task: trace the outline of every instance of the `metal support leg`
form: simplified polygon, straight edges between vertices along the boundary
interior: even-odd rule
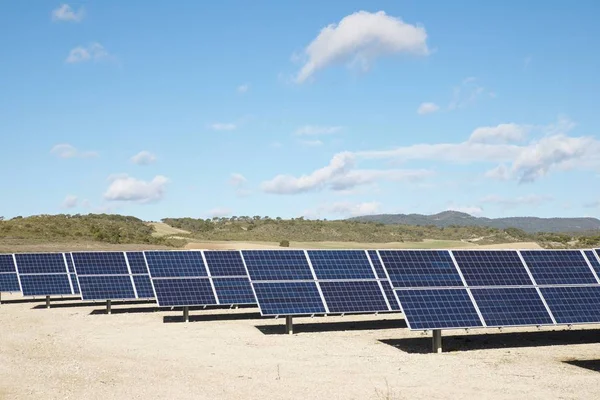
[[[189,322],[189,308],[188,306],[184,306],[183,309],[183,319],[185,323]]]
[[[0,293],[0,304],[2,304],[1,297],[1,290]]]
[[[437,329],[434,329],[433,332],[433,349],[432,349],[434,353],[442,353],[442,339],[441,330]]]
[[[50,308],[50,296],[46,296],[46,308]]]
[[[293,323],[292,316],[286,316],[286,333],[289,334],[293,334]]]
[[[107,300],[106,303],[106,312],[107,314],[111,314],[112,310],[111,309],[111,300]]]

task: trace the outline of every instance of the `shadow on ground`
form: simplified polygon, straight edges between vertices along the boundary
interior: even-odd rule
[[[400,319],[388,319],[384,320],[354,321],[326,322],[316,322],[304,323],[300,321],[294,323],[293,328],[294,333],[310,333],[327,332],[350,331],[373,330],[389,329],[406,328],[407,326],[404,320]],[[261,325],[255,327],[265,335],[280,334],[286,334],[285,327],[285,318],[280,318],[281,325]],[[313,320],[318,321],[318,316]]]
[[[450,336],[442,336],[443,352],[457,351],[466,351],[488,349],[536,347],[560,345],[600,343],[600,330],[596,329],[589,330],[571,330],[528,332],[483,334],[472,334],[461,336],[456,335]],[[430,334],[419,338],[393,339],[379,340],[382,342],[408,353],[431,353],[432,345],[432,338]]]
[[[106,307],[106,302],[102,301],[82,301],[78,299],[67,299],[74,302],[67,303],[65,302],[56,304],[56,301],[63,300],[65,299],[51,299],[50,308],[70,308],[93,307]],[[157,303],[153,300],[142,300],[120,301],[114,301],[114,300],[110,302],[112,307],[119,306],[127,306],[145,304],[151,305]],[[46,309],[45,301],[44,299],[44,303],[31,307],[34,309]],[[115,311],[113,308],[113,312]]]
[[[43,303],[45,309],[45,301],[46,301],[45,297],[37,297],[35,298],[23,298],[19,299],[1,300],[0,304],[5,305],[13,304],[34,303]],[[81,300],[77,297],[63,297],[61,298],[51,298],[51,302],[56,302],[77,301]]]
[[[192,311],[197,311],[190,307],[189,322],[197,322],[220,321],[249,320],[261,319],[261,316],[259,312],[231,313],[215,314],[192,314]],[[167,316],[163,317],[163,323],[180,323],[184,322],[183,315],[179,315],[175,316]],[[205,310],[200,307],[200,311]]]
[[[563,361],[566,363],[575,366],[591,370],[591,371],[600,372],[600,359],[594,359],[592,360],[573,360]]]

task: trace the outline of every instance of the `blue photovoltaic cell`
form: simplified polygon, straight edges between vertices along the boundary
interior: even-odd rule
[[[286,315],[300,315],[321,314],[325,314],[325,308],[320,296],[315,282],[260,282],[253,285],[261,311],[261,315],[265,316]]]
[[[242,278],[214,278],[213,282],[220,304],[256,304],[256,300],[250,283],[248,277]]]
[[[73,288],[73,294],[80,294],[79,286],[78,286],[76,274],[70,274],[72,284]],[[69,259],[68,257],[67,260]]]
[[[487,326],[491,327],[502,326],[537,325],[554,324],[543,303],[543,302],[535,288],[482,288],[480,289],[471,289],[471,292]]]
[[[19,275],[28,274],[67,274],[67,268],[63,257],[63,253],[19,253],[15,255]]]
[[[165,278],[163,279],[154,279],[153,282],[156,293],[157,301],[160,307],[167,306],[211,305],[217,304],[210,282],[209,278],[177,278],[171,279]]]
[[[396,311],[400,311],[400,307],[392,289],[391,285],[388,280],[382,280],[381,283],[389,303],[392,310]]]
[[[308,250],[307,252],[317,279],[374,279],[376,278],[366,253],[361,250]]]
[[[424,289],[420,290],[396,290],[398,296],[408,324],[411,330],[440,329],[462,328],[473,327],[481,327],[482,323],[470,298],[466,289]]]
[[[88,276],[83,276],[79,275],[79,281],[81,288],[82,300],[98,300],[121,299],[135,299],[135,295],[131,281],[129,276],[116,275],[108,276],[104,275]],[[75,264],[77,269],[78,267],[77,260]]]
[[[130,269],[132,274],[148,274],[148,270],[146,265],[143,252],[126,252],[126,254]]]
[[[0,254],[0,273],[16,273],[16,270],[13,257],[12,254]]]
[[[538,285],[586,284],[598,284],[595,278],[583,256],[579,250],[544,250],[542,251],[520,251],[530,271]]]
[[[74,269],[72,260],[71,255],[70,253],[64,253],[65,258],[67,262],[68,269],[70,273],[75,273],[75,269]]]
[[[387,277],[379,259],[378,255],[376,250],[368,250],[368,254],[374,267],[378,279],[387,279]]]
[[[142,299],[149,299],[154,298],[154,294],[151,283],[149,275],[145,274],[146,275],[133,275],[133,278],[138,297]]]
[[[242,253],[248,270],[249,276],[252,281],[271,281],[294,280],[312,280],[314,279],[309,266],[304,251],[298,250],[243,250]]]
[[[25,275],[20,275],[23,296],[35,296],[64,295],[68,295],[72,294],[71,288],[68,275],[66,274]]]
[[[149,272],[152,278],[167,277],[165,278],[178,277],[208,277],[207,271],[200,251],[147,251],[145,254]]]
[[[19,281],[16,273],[6,273],[2,272],[4,273],[0,273],[0,292],[20,292],[21,290],[19,285]]]
[[[129,274],[127,266],[123,252],[73,252],[72,255],[77,275],[125,275]]]
[[[383,311],[389,311],[384,297],[377,281],[345,281],[341,282],[329,281],[320,282],[320,287],[329,310],[332,313],[372,312]]]
[[[509,286],[507,285],[522,286],[533,285],[533,284],[517,252],[513,251],[492,250],[480,251],[453,250],[452,253],[463,275],[468,286]]]
[[[596,257],[595,256],[595,252],[592,250],[586,250],[585,253],[596,274],[600,276],[600,263]]]
[[[558,324],[593,323],[600,323],[600,286],[588,286],[584,287],[548,287],[540,289],[555,319]]]
[[[409,287],[413,288],[426,287],[460,287],[464,286],[451,258],[449,252],[445,250],[436,251],[416,250],[379,250],[379,253],[390,278],[393,288],[404,288]]]
[[[245,268],[239,251],[204,251],[204,255],[212,277],[233,277],[231,276],[247,277],[247,273]]]

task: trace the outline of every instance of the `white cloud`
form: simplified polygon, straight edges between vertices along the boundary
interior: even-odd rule
[[[155,176],[151,181],[145,181],[136,179],[126,175],[120,174],[110,176],[109,180],[111,183],[104,194],[104,199],[111,201],[123,201],[143,203],[149,203],[159,201],[164,197],[166,190],[166,186],[169,181],[166,177],[159,175]]]
[[[322,144],[324,143],[320,140],[303,140],[305,141],[300,141],[301,144],[305,146],[312,147],[316,147],[324,145]]]
[[[242,174],[238,173],[232,173],[229,182],[231,186],[238,187],[243,186],[247,181],[247,180]]]
[[[70,144],[58,144],[52,147],[50,152],[60,158],[90,158],[97,157],[99,153],[92,151],[80,151]]]
[[[485,203],[497,205],[505,209],[509,209],[518,207],[522,205],[535,206],[539,206],[544,203],[552,200],[552,197],[548,196],[534,195],[521,196],[514,198],[509,198],[497,195],[489,195],[480,200],[483,203]]]
[[[67,195],[63,201],[61,205],[62,208],[69,209],[77,207],[78,203],[78,197],[73,195]]]
[[[298,136],[310,136],[332,134],[340,132],[343,128],[340,126],[324,126],[306,125],[297,129],[294,134]]]
[[[436,112],[439,110],[439,106],[437,104],[430,102],[425,102],[421,104],[420,105],[417,110],[417,113],[421,115],[431,114]]]
[[[297,177],[289,175],[277,175],[272,179],[261,184],[263,192],[279,194],[295,194],[327,188],[334,190],[346,190],[360,185],[371,184],[379,180],[404,181],[419,180],[431,175],[432,171],[424,170],[362,170],[354,169],[355,165],[355,155],[349,152],[335,154],[328,165],[314,171],[310,174]]]
[[[99,43],[92,43],[87,46],[78,46],[74,48],[70,51],[68,56],[65,61],[67,63],[78,63],[90,61],[100,61],[111,57],[107,50]]]
[[[56,21],[79,22],[83,20],[85,14],[83,6],[76,12],[67,4],[61,4],[60,6],[52,11],[52,20]]]
[[[131,157],[131,162],[138,165],[149,165],[155,162],[156,160],[156,156],[150,152],[144,150]]]
[[[246,84],[239,85],[237,89],[238,93],[245,93],[249,91],[250,87],[250,86],[247,82]]]
[[[375,58],[390,54],[409,53],[420,55],[426,55],[430,53],[426,43],[427,33],[423,27],[407,24],[399,18],[386,15],[383,11],[372,13],[364,11],[360,11],[344,17],[338,24],[331,24],[322,29],[318,36],[304,49],[305,62],[296,77],[296,83],[303,83],[317,71],[334,64],[347,63],[354,65],[361,65],[365,70]]]
[[[529,126],[514,124],[516,123],[508,123],[504,124],[500,124],[496,126],[480,127],[473,131],[469,139],[470,142],[479,143],[502,143],[519,142],[525,139],[527,134],[531,128]]]
[[[217,131],[231,131],[236,129],[237,125],[233,123],[214,123],[210,125],[210,129]]]
[[[208,213],[208,216],[212,218],[215,217],[223,217],[232,215],[232,210],[228,208],[222,207],[212,208]]]
[[[336,202],[332,204],[322,205],[314,209],[304,211],[303,215],[308,218],[320,218],[329,215],[338,215],[344,217],[351,217],[376,214],[380,211],[381,205],[379,202],[374,201],[372,202],[353,203],[349,202]]]

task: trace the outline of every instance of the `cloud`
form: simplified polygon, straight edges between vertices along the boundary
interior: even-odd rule
[[[237,89],[238,93],[243,93],[241,94],[248,92],[250,88],[250,86],[247,82],[246,84],[239,85]]]
[[[69,209],[77,207],[78,203],[78,197],[73,195],[67,195],[63,201],[61,205],[62,208]]]
[[[77,22],[81,22],[83,19],[85,14],[83,6],[76,12],[67,4],[63,3],[57,8],[52,11],[52,20],[56,22],[56,21]]]
[[[247,180],[242,174],[238,173],[232,173],[229,182],[231,186],[238,187],[243,186],[247,181]]]
[[[376,58],[386,55],[405,53],[419,55],[426,55],[430,53],[426,43],[427,33],[423,27],[407,24],[399,18],[386,15],[383,11],[372,13],[364,11],[360,11],[344,17],[338,24],[331,24],[322,29],[318,36],[304,49],[304,63],[295,79],[297,83],[303,83],[317,71],[336,64],[345,63],[352,65],[359,65],[366,70]]]
[[[495,98],[497,94],[486,90],[486,88],[480,85],[475,77],[468,77],[462,81],[460,85],[456,86],[453,90],[453,97],[447,109],[452,110],[463,108],[473,104],[486,94],[490,97]]]
[[[261,188],[264,192],[278,194],[296,194],[328,188],[337,191],[350,189],[357,186],[374,183],[379,180],[402,181],[419,180],[431,175],[432,171],[424,170],[361,170],[355,169],[355,155],[349,152],[345,152],[334,155],[329,164],[322,168],[318,169],[307,175],[296,177],[289,175],[277,175],[273,179],[266,181],[261,184]]]
[[[418,107],[417,112],[418,114],[422,115],[431,114],[436,112],[439,110],[439,106],[437,104],[430,102],[424,102]]]
[[[150,152],[144,150],[131,157],[131,162],[138,165],[149,165],[155,162],[156,160],[156,156]]]
[[[301,136],[311,136],[333,134],[337,133],[342,130],[342,126],[322,126],[306,125],[297,129],[294,133],[294,135]]]
[[[308,218],[320,218],[329,215],[338,215],[344,217],[351,217],[376,214],[380,211],[381,205],[379,202],[374,201],[372,202],[353,203],[349,202],[337,202],[327,205],[322,205],[314,209],[304,211],[303,215]]]
[[[208,213],[208,216],[212,218],[215,217],[223,217],[232,215],[232,210],[228,208],[222,207],[212,208]]]
[[[94,151],[80,151],[70,144],[56,144],[50,151],[50,153],[56,155],[57,157],[66,159],[69,158],[90,158],[97,157],[98,153]]]
[[[305,146],[312,147],[316,147],[324,145],[322,144],[324,143],[320,140],[304,140],[299,142]]]
[[[214,123],[210,125],[210,129],[217,131],[231,131],[237,129],[237,125],[233,123]]]
[[[531,128],[527,126],[510,123],[500,124],[496,126],[480,127],[474,130],[470,136],[469,141],[475,143],[502,143],[519,142],[525,139],[526,136]]]
[[[101,44],[97,43],[92,43],[87,46],[78,46],[74,48],[70,51],[68,56],[65,61],[67,63],[78,63],[92,61],[99,61],[111,58],[111,56],[105,48]]]
[[[143,203],[141,204],[159,201],[164,197],[166,190],[166,186],[169,181],[166,177],[159,175],[155,176],[151,181],[147,181],[139,180],[124,174],[111,175],[108,179],[111,183],[104,194],[104,199],[111,201],[121,201]]]
[[[523,205],[534,206],[539,206],[544,203],[552,200],[553,198],[550,196],[533,195],[521,196],[514,198],[510,198],[504,197],[497,195],[489,195],[480,200],[483,203],[492,204],[497,205],[505,209],[509,209],[518,207]]]

